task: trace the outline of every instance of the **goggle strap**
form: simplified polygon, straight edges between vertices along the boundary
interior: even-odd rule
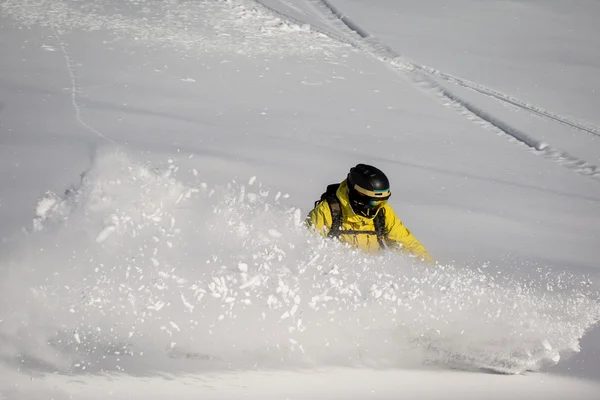
[[[385,198],[390,197],[391,193],[390,189],[378,190],[373,191],[362,188],[354,183],[353,188],[353,189],[362,194],[366,196],[371,197],[380,198],[378,197]]]

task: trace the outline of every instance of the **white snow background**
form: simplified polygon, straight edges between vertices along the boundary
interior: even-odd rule
[[[600,3],[595,1],[351,0],[106,0],[2,0],[0,8],[0,399],[90,399],[123,398],[392,399],[561,398],[595,399],[599,397],[600,243],[600,27]],[[360,162],[372,163],[387,172],[392,184],[391,206],[439,263],[427,267],[402,254],[366,255],[308,234],[302,222],[326,185],[343,179],[350,167]]]

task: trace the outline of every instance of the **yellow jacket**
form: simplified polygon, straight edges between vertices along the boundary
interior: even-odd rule
[[[385,230],[387,234],[385,242],[387,246],[414,254],[424,261],[432,263],[433,260],[424,247],[401,222],[389,204],[385,204],[378,212],[385,212]],[[336,194],[339,200],[342,214],[342,231],[366,231],[375,232],[374,219],[367,218],[354,213],[349,203],[346,180],[340,184]],[[332,216],[328,201],[322,201],[308,214],[307,221],[308,226],[320,233],[323,237],[327,237],[332,225]],[[375,234],[361,233],[341,233],[338,240],[369,253],[374,253],[380,251],[381,247]]]

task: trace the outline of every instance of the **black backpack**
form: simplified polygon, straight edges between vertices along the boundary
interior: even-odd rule
[[[375,231],[346,230],[342,230],[342,214],[340,202],[336,195],[336,193],[340,185],[339,183],[328,185],[326,191],[321,196],[320,200],[315,202],[315,207],[323,201],[327,201],[331,211],[332,221],[332,225],[327,236],[336,238],[343,234],[375,234],[377,237],[377,241],[382,249],[386,247],[387,235],[385,228],[385,216],[384,209],[381,209],[374,218]]]

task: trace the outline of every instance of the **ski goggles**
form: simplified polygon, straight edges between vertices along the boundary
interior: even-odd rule
[[[384,206],[387,202],[387,199],[371,199],[367,202],[365,202],[365,205],[371,208],[380,208]]]
[[[357,185],[354,185],[353,189],[356,194],[355,199],[364,205],[370,208],[378,209],[384,206],[391,195],[390,189],[370,191],[370,190],[364,189]]]

